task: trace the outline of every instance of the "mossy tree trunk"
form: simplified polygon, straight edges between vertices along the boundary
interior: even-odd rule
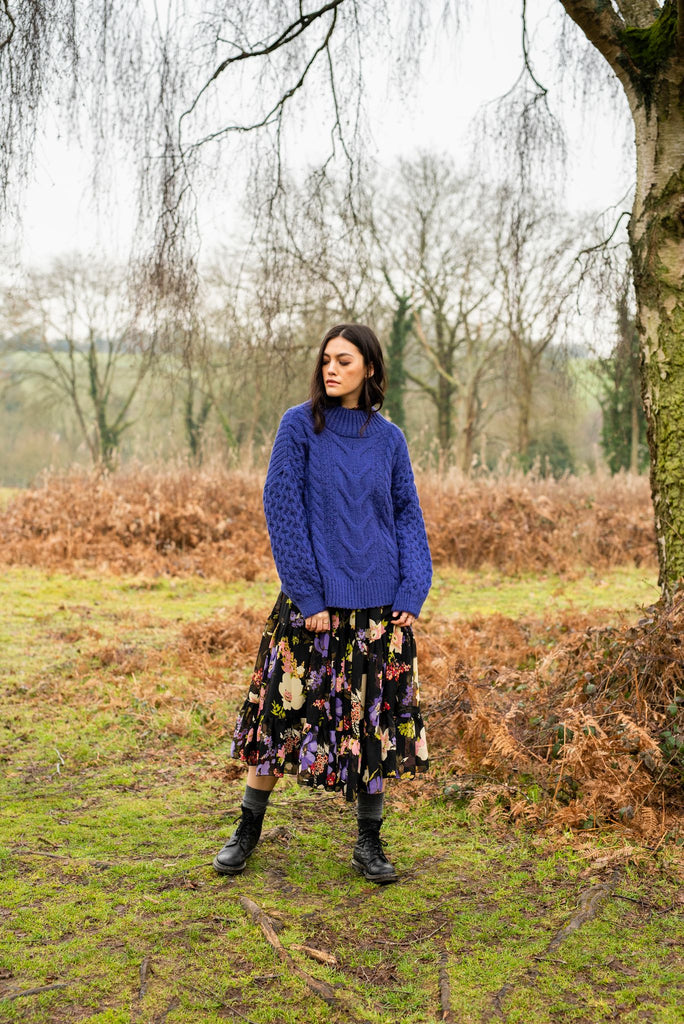
[[[684,0],[666,0],[662,6],[652,0],[617,0],[616,7],[593,0],[561,0],[565,9],[607,61],[624,88],[634,120],[637,162],[637,182],[629,232],[632,255],[641,350],[642,388],[650,455],[651,483],[663,594],[668,598],[684,576]]]
[[[394,293],[396,303],[387,348],[387,374],[389,383],[385,403],[385,410],[393,422],[404,431],[406,430],[405,396],[406,380],[406,369],[405,364],[407,343],[412,329],[412,300],[410,295]]]

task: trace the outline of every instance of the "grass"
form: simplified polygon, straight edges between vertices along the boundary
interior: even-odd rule
[[[462,570],[446,571],[437,570],[425,610],[461,617],[499,613],[510,617],[535,616],[567,611],[589,612],[604,609],[633,611],[634,606],[652,604],[659,596],[656,570],[644,570],[630,565],[599,572],[588,570],[584,573],[567,575],[526,573],[514,576],[505,576],[493,570],[475,572]]]
[[[509,983],[500,1000],[502,1018],[510,1022],[609,1021],[669,1023],[679,1019],[682,996],[675,847],[663,846],[655,858],[643,850],[622,851],[615,835],[549,836],[507,828],[474,818],[463,803],[447,801],[436,784],[432,799],[411,799],[410,785],[392,787],[384,832],[401,884],[377,889],[356,876],[348,866],[355,833],[351,809],[335,796],[312,794],[288,782],[275,791],[262,840],[243,877],[216,877],[210,863],[238,811],[243,777],[226,762],[232,720],[251,666],[242,656],[223,682],[208,661],[188,661],[181,642],[184,625],[252,602],[267,610],[275,592],[271,585],[75,576],[12,567],[0,579],[0,673],[3,691],[0,742],[2,814],[0,826],[0,1019],[35,1024],[159,1022],[190,1024],[249,1020],[256,1024],[405,1021],[414,1024],[439,1020],[439,965],[450,981],[453,1018],[464,1023],[497,1020],[496,994]],[[602,607],[631,612],[649,586],[635,570],[594,578],[497,581],[493,574],[441,573],[431,599],[433,610],[459,616],[477,613],[536,614],[559,586],[571,608]],[[326,1005],[276,954],[239,902],[246,894],[277,922],[284,947],[306,944],[335,954],[338,966],[324,966],[292,950],[298,967],[336,987],[337,1006]],[[613,876],[613,859],[623,864],[613,897],[604,900],[596,916],[547,957],[548,946],[590,885]]]
[[[9,487],[0,487],[0,509],[4,509],[15,494],[18,493],[19,488]]]
[[[12,603],[15,615],[33,617],[38,604],[42,614],[58,614],[65,623],[99,607],[103,615],[140,615],[143,611],[163,620],[191,621],[200,616],[221,614],[240,604],[268,609],[273,605],[278,592],[278,582],[238,582],[160,577],[154,579],[107,576],[95,571],[76,575],[23,567],[8,567],[0,577],[0,600]],[[598,573],[590,569],[584,575],[532,574],[504,576],[495,571],[437,570],[423,613],[463,617],[498,613],[513,617],[543,615],[551,611],[589,611],[603,609],[634,611],[636,606],[653,603],[658,597],[657,571],[625,566]]]

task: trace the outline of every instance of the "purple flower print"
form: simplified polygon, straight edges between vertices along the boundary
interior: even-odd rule
[[[312,766],[315,760],[318,747],[316,736],[310,731],[304,737],[301,744],[299,762],[301,771],[308,771]]]
[[[411,707],[413,703],[413,684],[408,684],[405,691],[401,701],[402,707]]]
[[[323,675],[323,670],[314,670],[308,671],[307,680],[309,692],[313,693],[317,693],[320,689],[322,685]]]
[[[314,640],[314,647],[317,652],[321,654],[322,657],[327,657],[329,648],[330,635],[329,631],[325,632],[317,633]]]
[[[379,724],[379,717],[381,702],[381,697],[377,696],[371,703],[368,709],[368,713],[370,724],[375,728],[377,728]]]
[[[382,776],[377,775],[368,780],[367,787],[367,792],[370,794],[376,794],[382,791],[383,787],[383,780]]]
[[[304,624],[305,620],[303,616],[299,612],[295,611],[290,611],[290,621],[291,625],[295,628],[301,628]]]

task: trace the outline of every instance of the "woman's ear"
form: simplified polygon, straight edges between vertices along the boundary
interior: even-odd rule
[[[368,366],[366,376],[368,378],[372,377],[374,374],[374,366],[372,362],[368,364]]]

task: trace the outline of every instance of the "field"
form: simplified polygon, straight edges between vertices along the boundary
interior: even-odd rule
[[[563,555],[562,565],[541,567],[533,560],[547,537],[525,539],[523,508],[536,507],[551,485],[525,485],[528,494],[482,495],[481,514],[506,498],[522,533],[516,571],[440,558],[434,587],[417,631],[433,770],[417,782],[391,785],[384,834],[402,882],[381,890],[358,878],[349,867],[355,820],[342,800],[282,783],[272,799],[263,839],[243,877],[215,877],[210,863],[238,814],[243,774],[227,757],[234,714],[249,678],[261,627],[278,589],[256,543],[229,561],[230,535],[211,535],[210,501],[187,502],[188,482],[175,480],[187,503],[172,521],[208,531],[193,547],[121,540],[121,515],[103,532],[99,505],[63,480],[39,495],[13,495],[0,523],[5,563],[0,581],[0,670],[3,688],[0,753],[4,765],[0,846],[0,1020],[49,1024],[73,1021],[187,1024],[220,1022],[481,1022],[678,1022],[684,988],[681,955],[681,787],[678,749],[661,738],[663,714],[677,743],[682,688],[666,638],[681,635],[681,620],[642,610],[657,598],[655,562],[638,545],[619,563],[606,543],[600,564],[601,519],[584,520],[598,565]],[[641,656],[639,700],[623,687],[620,667]],[[638,538],[647,510],[632,506],[619,529]],[[572,740],[569,724],[591,715],[600,732]],[[132,509],[125,481],[105,482]],[[631,746],[624,741],[626,722],[643,733]],[[580,660],[595,682],[575,679]],[[609,729],[610,716],[624,721],[619,737]],[[608,495],[590,506],[607,516]],[[435,533],[438,552],[455,542]],[[245,506],[259,483],[247,480]],[[236,485],[229,492],[239,517]]]

